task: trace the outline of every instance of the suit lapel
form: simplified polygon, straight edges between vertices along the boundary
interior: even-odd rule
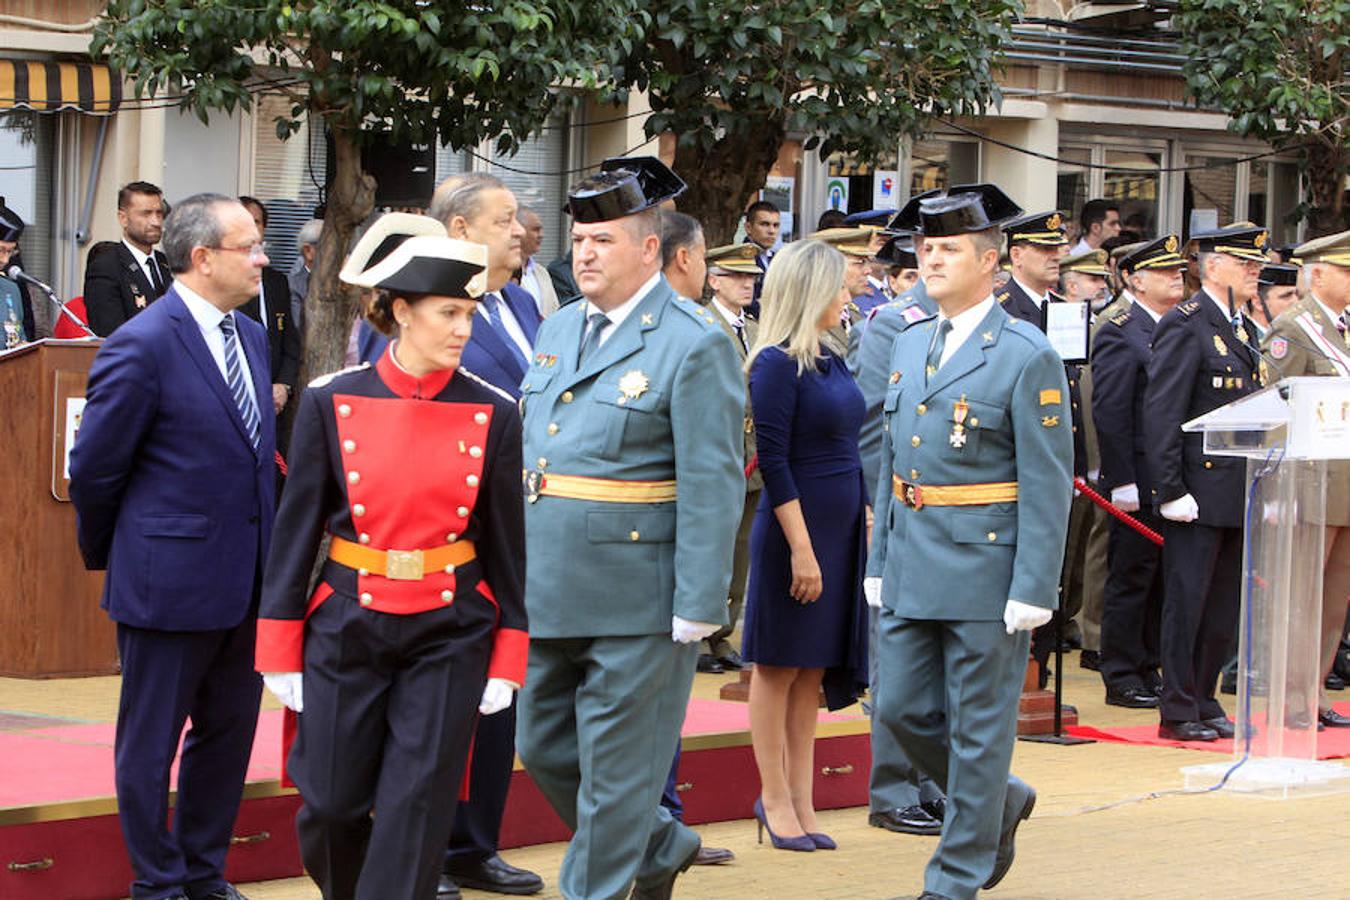
[[[525,374],[518,358],[506,344],[506,339],[492,324],[486,315],[482,315],[482,322],[475,321],[471,339],[493,358],[513,382],[518,384]]]
[[[1235,346],[1235,352],[1240,354],[1248,366],[1254,370],[1256,366],[1256,360],[1250,347],[1236,336],[1231,321],[1223,314],[1210,296],[1208,292],[1202,289],[1203,300],[1210,323],[1217,333],[1224,338],[1225,343],[1229,343],[1228,337],[1232,337],[1231,343]],[[1251,324],[1247,320],[1243,316],[1244,323]],[[1250,330],[1254,331],[1254,324]]]
[[[146,305],[155,298],[155,291],[143,267],[139,265],[131,252],[124,243],[118,242],[117,249],[131,293],[135,296],[137,292],[146,299]]]
[[[528,342],[532,348],[535,342],[540,320],[538,310],[532,296],[522,288],[516,288],[512,285],[508,284],[500,294],[520,326]]]
[[[931,398],[946,387],[985,364],[986,350],[996,345],[1004,325],[1008,320],[1008,314],[996,303],[946,363],[940,367],[925,389],[925,399]],[[986,334],[992,336],[991,340],[984,339]]]
[[[726,318],[719,310],[713,310],[714,317],[721,328],[730,338],[742,362],[747,359],[747,352],[734,328]],[[749,327],[750,321],[746,319],[743,328],[747,345],[753,346]],[[709,306],[713,305],[717,301],[710,301]]]
[[[201,333],[201,329],[176,292],[171,289],[162,299],[175,305],[169,315],[174,321],[177,335],[207,384],[224,408],[227,415],[234,424],[241,438],[248,444],[249,438],[241,415],[225,380]],[[253,362],[251,358],[249,367],[253,368]]]

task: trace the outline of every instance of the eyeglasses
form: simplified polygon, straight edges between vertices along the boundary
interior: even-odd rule
[[[267,244],[264,242],[259,242],[254,244],[243,247],[225,247],[221,246],[209,247],[209,249],[233,252],[238,252],[247,254],[250,262],[255,262],[266,257]]]

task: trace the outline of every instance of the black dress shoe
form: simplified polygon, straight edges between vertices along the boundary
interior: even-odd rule
[[[1220,738],[1231,739],[1235,737],[1235,727],[1233,722],[1225,716],[1221,716],[1203,720],[1202,719],[1201,724],[1213,730]]]
[[[1328,674],[1325,680],[1324,685],[1327,690],[1338,691],[1344,690],[1346,686],[1345,680],[1334,671]]]
[[[716,674],[721,674],[726,671],[721,662],[709,654],[699,654],[696,665],[697,671],[701,673]]]
[[[1202,741],[1207,742],[1217,740],[1219,735],[1215,730],[1199,722],[1191,721],[1182,722],[1161,722],[1158,729],[1158,736],[1163,739],[1182,741]]]
[[[1080,655],[1079,662],[1080,668],[1095,671],[1100,671],[1100,655],[1099,651],[1089,650],[1083,650]]]
[[[942,822],[919,805],[869,813],[868,820],[869,825],[900,833],[923,835],[936,835],[941,833]]]
[[[1350,717],[1345,716],[1332,709],[1319,712],[1318,720],[1321,725],[1331,728],[1350,728]]]
[[[728,863],[735,859],[735,855],[730,849],[700,846],[693,861],[692,865],[702,866]]]
[[[543,880],[536,873],[509,865],[497,853],[479,860],[454,860],[446,864],[445,872],[457,885],[495,893],[515,895],[525,895],[537,893],[543,889]]]
[[[717,661],[726,671],[739,671],[745,668],[746,664],[740,653],[734,650],[728,652],[717,657]]]
[[[701,845],[687,859],[665,878],[658,882],[645,886],[636,883],[630,895],[630,900],[671,900],[675,879],[696,862]]]
[[[946,802],[945,797],[939,797],[933,800],[922,802],[919,806],[936,820],[940,822],[945,821],[945,814]]]
[[[1005,822],[1000,837],[993,869],[988,879],[982,887],[986,890],[992,889],[1004,878],[1011,867],[1015,854],[1015,835],[1020,823],[1031,816],[1036,800],[1036,791],[1028,786],[1028,795],[1022,807],[1010,822]]]
[[[1136,709],[1156,708],[1159,704],[1159,699],[1157,695],[1141,687],[1131,686],[1119,689],[1106,688],[1105,704],[1121,707]]]
[[[450,876],[443,874],[439,877],[436,896],[437,900],[461,900],[461,893],[457,885]]]

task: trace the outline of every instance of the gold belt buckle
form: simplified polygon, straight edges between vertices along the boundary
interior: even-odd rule
[[[916,511],[921,509],[924,506],[922,489],[919,485],[906,482],[902,491],[903,497],[903,502],[908,506]]]
[[[423,550],[386,550],[386,577],[392,580],[421,580],[424,575],[424,563]]]

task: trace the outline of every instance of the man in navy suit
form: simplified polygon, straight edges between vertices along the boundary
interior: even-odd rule
[[[102,604],[116,624],[123,679],[116,733],[115,768],[119,815],[134,874],[133,900],[233,900],[241,895],[223,880],[225,858],[242,791],[259,708],[261,682],[253,667],[260,578],[273,524],[275,476],[275,419],[268,412],[271,394],[267,339],[262,326],[235,311],[258,292],[261,268],[267,263],[256,226],[244,207],[225,195],[199,194],[180,203],[166,223],[163,245],[175,283],[164,296],[106,339],[91,368],[82,425],[71,458],[71,497],[77,510],[79,543],[88,569],[107,569]],[[173,830],[166,828],[170,769],[186,718],[193,722],[182,747]]]
[[[541,319],[534,298],[509,277],[522,266],[524,227],[519,221],[516,198],[503,182],[488,173],[471,173],[444,181],[436,191],[427,214],[445,224],[449,236],[488,246],[487,289],[480,299],[471,337],[462,354],[461,366],[518,399],[522,380],[533,356],[533,345]],[[537,874],[511,866],[499,856],[497,845],[515,754],[515,702],[506,711],[479,719],[469,777],[469,800],[458,805],[439,895],[442,899],[458,897],[458,886],[511,894],[537,893],[544,885]]]

